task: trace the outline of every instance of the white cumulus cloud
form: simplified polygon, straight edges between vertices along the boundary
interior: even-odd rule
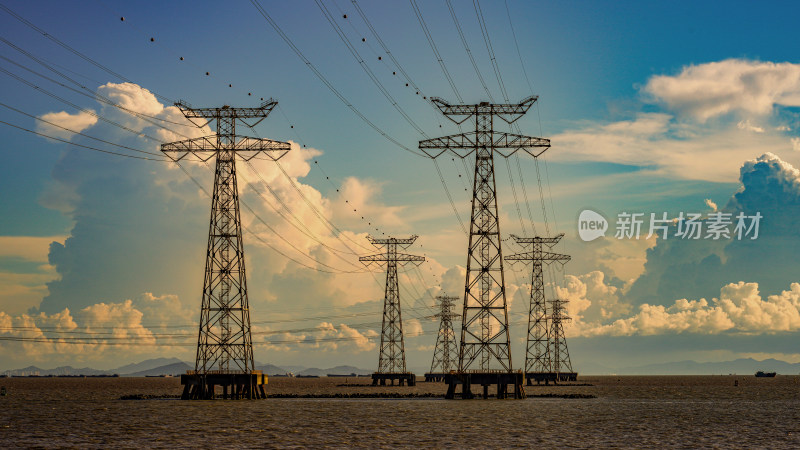
[[[38,117],[43,121],[37,121],[37,131],[44,134],[65,139],[70,139],[75,133],[79,133],[83,131],[97,123],[98,119],[97,117],[88,112],[81,111],[75,114],[71,114],[64,111],[54,112],[44,114]]]
[[[737,59],[728,59],[722,61],[686,66],[678,75],[672,76],[664,75],[652,77],[644,87],[644,91],[652,96],[655,100],[680,113],[685,113],[702,122],[714,117],[730,113],[739,113],[757,115],[768,115],[776,105],[796,107],[800,105],[800,64],[765,62]]]
[[[795,332],[800,330],[800,283],[792,283],[789,290],[764,298],[759,292],[757,283],[740,282],[727,284],[721,289],[719,298],[694,300],[678,299],[670,306],[646,304],[641,304],[635,314],[608,322],[600,321],[580,324],[576,331],[584,336],[603,335],[619,336],[676,334],[683,333],[716,334],[724,332],[744,334],[770,334],[778,332]]]

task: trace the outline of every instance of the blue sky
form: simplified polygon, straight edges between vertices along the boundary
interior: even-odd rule
[[[749,356],[800,360],[791,346],[800,327],[796,264],[791,226],[798,214],[788,207],[798,199],[800,69],[793,51],[797,6],[790,2],[749,3],[531,2],[511,0],[480,3],[502,80],[512,103],[534,93],[541,99],[519,123],[522,133],[551,138],[553,144],[539,164],[549,229],[567,234],[558,251],[574,256],[564,273],[554,271],[550,291],[569,299],[575,320],[567,331],[576,369],[597,370],[684,359],[718,360]],[[366,124],[314,74],[251,3],[171,2],[5,2],[7,8],[103,67],[87,61],[0,9],[0,69],[1,103],[0,120],[75,143],[128,154],[136,153],[59,129],[7,107],[128,148],[158,152],[158,143],[201,131],[161,121],[176,134],[89,97],[97,93],[133,110],[174,122],[182,120],[170,103],[181,98],[196,106],[257,106],[261,97],[278,99],[280,108],[255,129],[258,135],[299,144],[281,164],[288,176],[266,161],[243,167],[242,198],[256,213],[243,209],[254,327],[257,359],[278,364],[374,366],[382,291],[382,274],[325,273],[358,270],[357,254],[370,253],[365,232],[421,236],[410,252],[424,253],[431,262],[403,275],[408,365],[418,369],[429,365],[437,323],[431,319],[432,296],[443,290],[461,295],[467,240],[455,216],[469,219],[470,163],[444,156],[438,163],[458,213],[453,211],[433,162],[395,146]],[[38,339],[34,342],[0,341],[0,365],[82,363],[108,367],[158,354],[193,359],[192,337],[167,337],[169,329],[191,336],[199,305],[209,200],[185,174],[170,164],[108,155],[57,142],[0,123],[4,163],[0,169],[0,286],[0,336]],[[409,2],[356,2],[402,69],[396,68],[351,2],[340,0],[259,3],[330,85],[376,126],[412,151],[423,138],[459,132],[422,97],[434,96],[471,103],[489,99],[464,49],[446,1],[416,2],[457,93],[448,82]],[[614,219],[619,212],[740,212],[765,214],[762,236],[754,242],[619,240],[609,237],[585,244],[577,238],[576,216],[587,207]],[[496,161],[503,235],[545,229],[534,160],[524,157]],[[482,78],[495,101],[503,100],[472,1],[451,1]],[[514,356],[521,364],[529,274],[517,267],[508,279]],[[209,190],[213,181],[206,166],[188,163],[186,170]],[[137,343],[128,347],[102,345],[102,329]],[[351,54],[319,7],[323,5],[364,64]],[[90,339],[80,345],[58,343],[68,332]],[[419,132],[391,105],[393,100],[425,134]],[[110,122],[153,137],[145,139]],[[387,95],[366,75],[367,67]]]

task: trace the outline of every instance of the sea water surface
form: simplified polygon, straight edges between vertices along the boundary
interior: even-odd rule
[[[1,378],[0,385],[7,388],[7,395],[0,397],[0,448],[27,447],[138,447],[161,448],[190,447],[510,447],[745,447],[800,448],[800,376],[765,377],[723,376],[580,377],[578,383],[584,385],[527,387],[528,400],[446,400],[438,398],[380,399],[272,399],[252,401],[183,401],[175,399],[121,400],[122,395],[140,394],[159,395],[179,394],[181,389],[178,378]],[[330,378],[308,379],[270,378],[269,394],[414,393],[445,393],[444,384],[419,382],[415,387],[353,386],[370,381],[363,378]],[[534,396],[549,394],[589,394],[596,398],[543,398]]]

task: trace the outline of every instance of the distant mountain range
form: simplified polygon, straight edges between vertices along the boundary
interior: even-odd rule
[[[597,365],[587,364],[575,367],[582,375],[692,375],[753,374],[757,371],[776,372],[780,374],[800,374],[800,363],[791,363],[774,359],[768,359],[760,361],[750,358],[744,358],[722,362],[707,362],[685,361],[652,364],[615,369]],[[0,375],[13,376],[28,376],[32,375],[45,376],[110,375],[114,374],[133,377],[168,375],[177,376],[191,369],[195,366],[176,358],[155,358],[133,364],[129,364],[110,370],[101,370],[90,368],[74,368],[70,366],[64,366],[51,369],[44,369],[34,366],[0,372]],[[268,375],[283,375],[288,374],[323,377],[329,374],[338,375],[368,375],[375,371],[344,365],[323,369],[292,365],[283,367],[256,362],[256,369],[262,371]],[[420,376],[425,371],[418,371]]]
[[[308,375],[325,376],[329,374],[338,375],[349,375],[354,373],[357,375],[367,375],[372,374],[375,370],[359,369],[358,367],[342,365],[326,369],[310,368],[303,370],[295,375]]]
[[[185,372],[194,368],[194,367],[182,361],[178,361],[178,362],[136,372],[119,374],[122,376],[131,377],[158,376],[165,375],[176,376],[187,373]]]
[[[131,376],[146,376],[144,375],[134,375],[143,372],[150,372],[156,369],[173,365],[179,364],[189,365],[177,358],[156,358],[154,359],[150,359],[134,364],[130,364],[114,369],[108,372],[116,373],[121,375],[126,374],[131,374]],[[161,375],[159,374],[147,373],[145,375]]]
[[[791,363],[774,359],[768,359],[760,361],[750,358],[744,358],[722,362],[705,362],[687,361],[653,364],[621,369],[619,374],[643,375],[650,374],[673,375],[698,375],[709,374],[716,375],[739,374],[753,374],[758,371],[775,372],[782,374],[800,374],[800,363]]]
[[[21,369],[9,370],[0,373],[0,374],[8,376],[32,376],[30,375],[47,376],[96,375],[102,375],[109,373],[106,371],[89,368],[74,368],[70,366],[63,366],[45,370],[35,366],[29,366]]]
[[[111,370],[101,370],[90,368],[76,368],[69,366],[64,366],[51,369],[44,369],[34,366],[0,372],[0,375],[11,376],[78,376],[82,375],[89,376],[118,374],[119,376],[136,377],[168,375],[175,376],[186,373],[187,370],[191,370],[195,366],[176,358],[155,358],[132,364],[128,364]],[[310,368],[295,365],[284,367],[256,362],[256,370],[260,370],[269,375],[284,375],[291,372],[297,375],[305,375],[326,376],[327,374],[348,375],[352,373],[361,374],[371,374],[373,370],[360,369],[353,366],[338,366],[326,369]]]

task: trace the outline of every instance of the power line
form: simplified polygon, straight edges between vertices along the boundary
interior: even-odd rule
[[[82,84],[58,70],[51,64],[12,43],[4,38],[0,37],[0,41],[11,47],[15,50],[49,70],[75,85],[81,89],[75,89],[21,64],[3,56],[0,56],[2,59],[12,64],[38,76],[72,91],[109,105],[142,119],[156,126],[164,127],[151,121],[156,120],[163,122],[186,127],[196,127],[196,125],[191,123],[182,123],[132,110],[116,103],[104,96],[92,91]]]
[[[480,82],[490,101],[494,103],[494,99],[480,71],[473,55],[466,40],[459,20],[458,19],[452,4],[451,0],[446,0],[447,5],[463,46],[468,56]]]
[[[423,18],[421,11],[415,1],[411,0],[411,4],[420,23],[437,60],[456,95],[461,102],[461,97],[448,71]],[[368,19],[355,0],[352,0],[353,5],[385,52],[387,53],[406,79],[417,91],[418,95],[421,90],[397,61]],[[440,169],[437,164],[436,169],[439,175],[440,181],[450,201],[455,216],[461,224],[462,229],[466,230],[454,204],[445,180],[441,173]],[[427,102],[433,109],[438,110],[432,103]],[[422,130],[417,130],[425,137],[427,137]],[[315,0],[318,4],[320,0]],[[427,96],[422,97],[427,99]],[[437,115],[437,121],[439,116]]]
[[[158,159],[147,157],[125,154],[102,149],[90,146],[83,145],[66,140],[41,133],[16,125],[0,120],[0,123],[44,138],[60,142],[90,150],[113,155],[136,159],[163,162],[168,162],[164,159]]]
[[[294,222],[284,215],[280,210],[270,203],[262,193],[254,189],[259,196],[272,207],[274,211],[282,217],[289,224],[302,233],[322,246],[334,252],[335,255],[344,261],[355,266],[355,264],[351,263],[340,256],[338,253],[344,253],[352,255],[358,255],[347,251],[341,250],[324,243],[321,239],[314,235],[308,227],[290,210],[286,204],[252,165],[249,161],[245,161],[247,164],[259,178],[264,186],[269,190],[272,195],[294,219]]]
[[[81,52],[80,52],[57,38],[53,35],[35,25],[6,6],[0,3],[0,8],[20,22],[38,32],[43,36],[84,60],[106,72],[119,79],[131,83],[135,83],[129,79],[98,62]],[[153,92],[156,96],[170,104],[175,103],[175,101],[159,94]]]
[[[141,136],[149,137],[154,140],[159,140],[151,137],[143,133],[137,131],[106,118],[92,111],[81,108],[50,92],[38,87],[27,81],[4,69],[0,68],[0,71],[2,71],[16,79],[30,86],[62,101],[78,109],[88,113],[102,120],[117,126],[123,129],[132,133],[137,134]],[[45,122],[56,127],[78,134],[85,137],[103,142],[109,144],[119,146],[125,148],[131,149],[131,150],[157,156],[157,154],[136,149],[111,143],[110,142],[81,133],[78,133],[74,131],[45,120],[31,115],[11,107],[7,105],[2,105],[11,108],[20,113],[28,116],[40,121]],[[47,138],[57,140],[66,143],[97,151],[123,156],[131,156],[116,152],[113,152],[73,143],[65,140],[46,135],[42,133],[38,133],[33,131],[4,122],[4,123],[8,125],[13,126],[22,130],[28,131]],[[0,38],[5,42],[13,47],[18,50],[25,53],[25,54],[40,63],[34,56],[27,52],[15,46],[9,42],[4,39]],[[309,258],[320,264],[325,265],[325,264],[320,262],[299,250],[295,246],[291,246],[300,253]],[[155,124],[167,130],[177,134],[183,135],[158,124]],[[49,80],[54,82],[66,88],[71,89],[71,88],[46,77]],[[266,225],[266,223],[256,214],[254,215]],[[252,212],[254,212],[248,205],[244,205]],[[359,272],[363,272],[360,270],[358,271],[349,271],[350,273]],[[160,161],[165,161],[167,160],[161,159],[157,159]],[[331,266],[327,267],[337,270]],[[348,271],[342,271],[338,271],[343,273]],[[151,159],[149,158],[139,158],[142,159]],[[114,103],[109,101],[107,102],[112,104]],[[311,268],[310,266],[304,265],[305,266]],[[274,250],[276,249],[270,246]],[[286,242],[291,245],[288,241]],[[65,76],[68,79],[70,78]],[[127,111],[134,112],[129,110]],[[9,61],[13,63],[13,61]]]
[[[394,64],[408,83],[418,92],[422,93],[423,91],[411,77],[395,57],[378,33],[367,17],[366,15],[358,4],[356,0],[351,0],[352,3],[357,12],[367,26],[370,31],[385,53]],[[427,96],[423,95],[423,99],[427,99]]]
[[[33,83],[1,67],[0,66],[0,71],[22,83],[32,88],[64,103],[80,111],[90,115],[98,119],[134,134],[158,142],[163,142],[162,140],[148,135],[142,132],[134,130],[126,126],[100,115],[93,111],[79,106]]]
[[[251,0],[251,2],[262,16],[272,27],[284,41],[306,65],[328,88],[332,92],[352,111],[370,127],[392,143],[398,147],[410,153],[423,157],[424,155],[409,148],[391,136],[371,121],[362,113],[328,81],[320,71],[309,61],[260,4],[258,0]]]
[[[476,13],[483,38],[489,54],[491,63],[498,81],[504,99],[508,104],[509,99],[499,68],[488,31],[488,28],[485,22],[484,16],[478,0],[473,0],[473,5]]]
[[[528,86],[531,92],[533,91],[532,84],[528,76],[519,46],[518,40],[516,35],[507,0],[504,0],[505,8],[506,10],[510,28],[513,38],[517,54],[518,55],[521,67]]]
[[[156,153],[134,148],[108,141],[73,130],[36,116],[27,113],[4,103],[0,102],[0,105],[6,108],[14,111],[20,114],[36,120],[72,133],[78,135],[100,142],[140,153],[157,156],[161,156]],[[43,137],[55,138],[41,134],[39,135]],[[162,158],[158,160],[167,162],[168,160]]]
[[[458,212],[452,197],[447,187],[443,176],[438,164],[438,162],[434,159],[433,161],[441,182],[444,188],[449,201],[453,211],[464,233],[467,233],[467,230]]]
[[[410,0],[410,2],[420,25],[421,26],[431,48],[446,78],[458,100],[460,104],[463,103],[463,99],[458,91],[452,78],[444,63],[443,59],[437,48],[430,32],[422,16],[422,14],[415,0]]]
[[[333,18],[330,12],[324,4],[319,0],[315,0],[317,5],[327,20],[351,54],[356,60],[360,66],[384,96],[391,104],[415,130],[424,136],[426,135],[423,129],[419,127],[391,95],[367,65],[356,49],[346,38],[343,31]]]

